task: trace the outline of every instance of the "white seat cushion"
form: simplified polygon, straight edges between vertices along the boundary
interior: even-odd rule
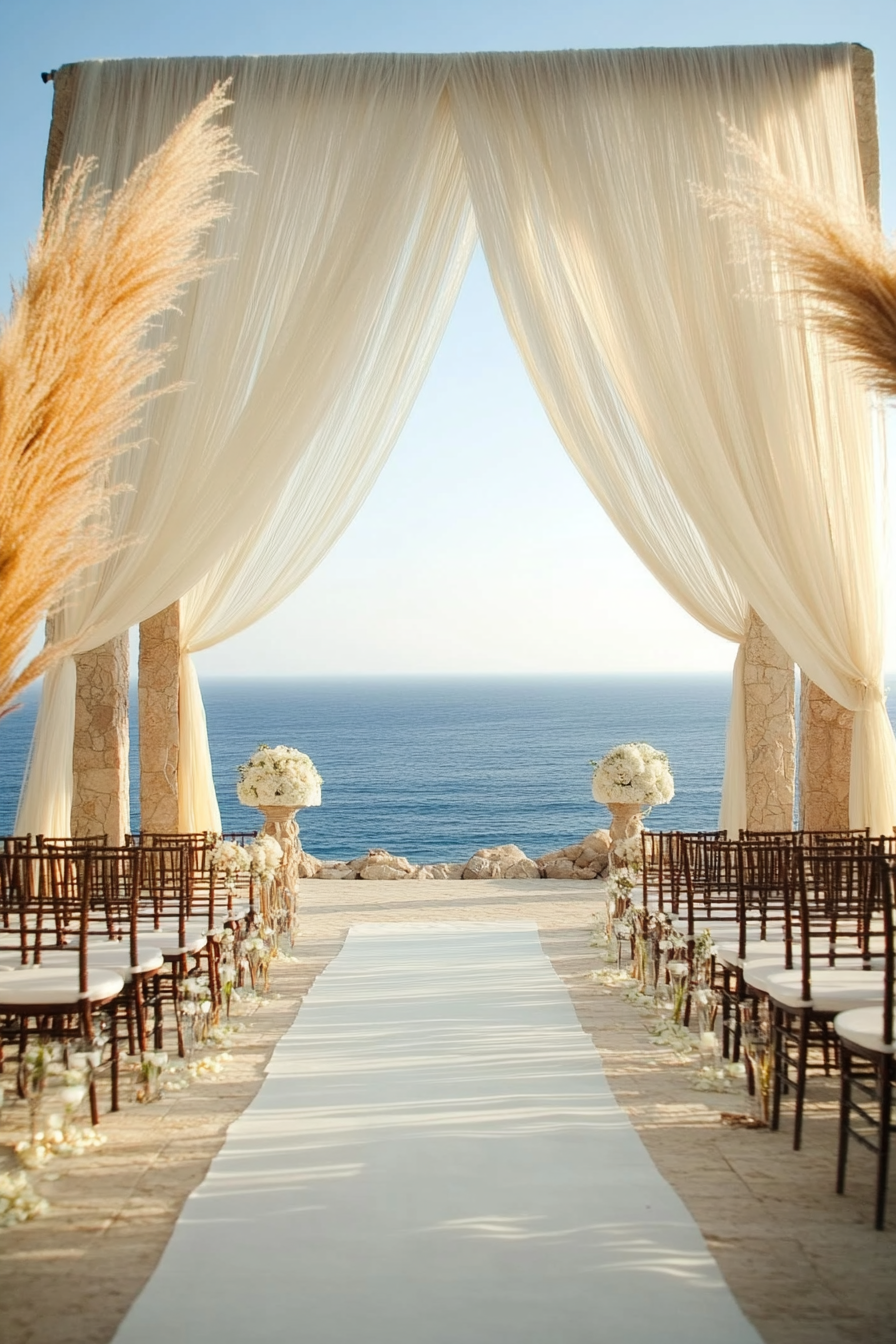
[[[21,970],[12,974],[0,976],[0,1011],[35,1006],[75,1006],[80,1002],[79,985],[79,973],[77,967],[59,966],[54,968],[40,966]],[[122,992],[124,985],[123,977],[116,971],[90,968],[88,979],[88,1000],[97,1002],[109,1000]]]
[[[882,1054],[896,1054],[896,1044],[886,1045],[883,1040],[883,1015],[880,1007],[863,1007],[849,1010],[839,1014],[834,1020],[834,1028],[846,1044],[850,1044]]]
[[[742,962],[739,956],[739,942],[717,944],[716,959],[732,969],[739,964],[750,964],[755,967],[761,965],[781,969],[785,969],[785,945],[780,942],[747,942],[746,947],[746,956]]]
[[[811,999],[808,1004],[802,1000],[802,975],[799,967],[792,970],[776,970],[761,966],[752,967],[749,961],[744,971],[747,984],[752,988],[767,994],[775,1002],[785,1007],[794,1009],[810,1007],[818,1013],[836,1013],[850,1008],[868,1006],[883,1002],[884,986],[883,977],[879,972],[827,967],[813,968],[811,978]]]
[[[198,932],[188,927],[185,931],[184,943],[181,944],[178,929],[166,929],[152,930],[150,935],[155,946],[159,948],[166,959],[170,959],[185,955],[197,955],[205,947],[207,940],[207,931]]]
[[[119,972],[126,983],[130,983],[132,976],[129,941],[88,943],[88,968],[109,969]],[[137,970],[141,974],[151,974],[164,966],[164,957],[161,948],[140,942],[138,946]],[[78,966],[78,952],[67,949],[61,950],[51,949],[41,954],[41,964],[48,967],[59,965]]]

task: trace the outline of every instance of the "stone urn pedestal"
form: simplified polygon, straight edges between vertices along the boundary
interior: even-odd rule
[[[283,852],[281,865],[272,881],[262,891],[262,913],[276,933],[286,932],[289,936],[290,946],[294,944],[298,931],[299,858],[302,851],[296,814],[299,809],[283,806],[259,806],[264,818],[262,833],[277,839]]]
[[[622,861],[615,853],[613,847],[617,841],[637,838],[643,829],[642,817],[643,809],[642,804],[609,802],[606,805],[611,813],[612,819],[609,833],[611,842],[610,855],[610,863],[612,867],[624,866]]]

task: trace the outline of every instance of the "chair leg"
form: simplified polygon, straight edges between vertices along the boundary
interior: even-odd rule
[[[137,1050],[138,1031],[135,1023],[136,1007],[136,981],[132,986],[132,994],[129,994],[125,1001],[126,1026],[128,1039],[128,1053],[133,1056]]]
[[[883,1057],[879,1062],[877,1074],[880,1097],[880,1117],[878,1143],[878,1157],[875,1226],[878,1230],[884,1230],[887,1190],[891,1121],[892,1094],[891,1089],[891,1066],[889,1057]]]
[[[731,1005],[732,1001],[730,972],[723,966],[722,971],[721,998],[722,1002],[722,1057],[726,1060],[730,1059],[731,1037],[730,1025]]]
[[[801,1144],[804,1104],[807,1082],[809,1030],[810,1025],[808,1012],[803,1011],[800,1015],[797,1066],[793,1147],[795,1151],[800,1150]]]
[[[773,1130],[778,1130],[780,1125],[780,1118],[781,1098],[785,1072],[786,1048],[784,1041],[783,1012],[780,1008],[774,1006],[772,1018],[773,1091],[772,1096],[772,1108],[769,1127]]]
[[[137,1043],[141,1055],[146,1052],[147,1046],[146,1007],[144,995],[144,985],[142,976],[135,975],[133,983],[133,1006],[136,1029]],[[136,1052],[132,1043],[129,1050],[132,1055]]]
[[[172,970],[172,993],[175,1015],[179,1057],[184,1058],[186,1054],[183,1026],[183,1015],[181,1008],[180,983],[186,972],[186,966],[176,963]]]
[[[823,1059],[825,1059],[825,1078],[830,1078],[830,1056],[832,1056],[832,1040],[830,1040],[830,1029],[825,1020],[821,1023],[821,1044]]]
[[[118,1034],[118,1016],[117,1005],[113,1004],[110,1011],[110,1029],[111,1063],[110,1073],[111,1081],[111,1109],[114,1113],[120,1110],[119,1087],[120,1058]]]
[[[94,1072],[91,1068],[88,1090],[92,1126],[97,1127],[100,1122],[98,1101],[95,1076]],[[80,1031],[86,1040],[93,1042],[95,1037],[92,1014],[88,1003],[83,1011]]]
[[[850,1110],[851,1104],[851,1075],[852,1057],[850,1052],[842,1045],[841,1050],[841,1076],[838,1153],[837,1164],[836,1193],[844,1195],[848,1155]]]
[[[153,980],[153,1008],[154,1012],[153,1029],[154,1049],[161,1052],[164,1047],[164,1031],[163,1008],[164,983],[162,974],[157,974]]]

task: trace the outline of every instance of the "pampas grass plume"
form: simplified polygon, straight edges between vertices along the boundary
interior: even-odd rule
[[[896,249],[885,236],[875,215],[840,205],[801,188],[778,171],[751,139],[729,128],[729,143],[752,165],[748,172],[732,176],[729,193],[701,192],[713,213],[732,216],[763,243],[764,250],[784,267],[791,294],[800,302],[802,312],[811,325],[831,339],[870,388],[888,397],[896,397]]]
[[[34,627],[80,571],[108,556],[115,547],[108,532],[109,464],[151,394],[146,384],[162,367],[167,350],[147,339],[148,328],[208,267],[203,240],[214,223],[229,212],[215,189],[223,174],[243,167],[230,130],[217,122],[228,101],[225,85],[217,85],[154,154],[143,161],[113,196],[91,183],[96,161],[79,157],[70,169],[60,169],[51,184],[38,238],[30,251],[26,281],[15,292],[9,318],[0,331],[0,711],[67,649],[53,644],[18,671]]]

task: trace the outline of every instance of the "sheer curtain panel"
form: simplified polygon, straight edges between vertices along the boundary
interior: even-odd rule
[[[211,254],[229,258],[198,284],[154,335],[175,345],[164,376],[182,389],[152,402],[131,448],[115,462],[115,480],[127,488],[113,500],[114,530],[131,543],[74,585],[56,619],[56,638],[74,641],[74,653],[94,647],[184,595],[264,521],[274,521],[278,503],[297,480],[318,481],[317,504],[304,514],[309,556],[350,517],[388,450],[444,324],[469,247],[470,226],[463,172],[443,95],[446,67],[443,58],[366,56],[90,62],[78,68],[75,98],[63,149],[64,163],[79,153],[97,155],[103,184],[115,187],[218,79],[233,76],[233,133],[253,174],[233,175],[224,186],[234,214],[209,240]],[[69,660],[47,678],[16,828],[65,834],[70,807],[74,677]],[[325,504],[322,461],[334,496]]]
[[[699,184],[723,191],[732,161],[724,121],[746,132],[794,179],[855,203],[862,199],[848,46],[587,52],[461,57],[452,74],[452,100],[480,233],[505,316],[562,441],[623,533],[664,585],[705,625],[738,639],[738,620],[748,602],[813,681],[841,704],[854,710],[850,824],[888,832],[896,820],[896,748],[884,703],[880,479],[867,396],[840,361],[788,310],[787,279],[756,255],[737,261],[731,222],[711,218],[694,189]],[[632,475],[643,504],[627,517]]]

